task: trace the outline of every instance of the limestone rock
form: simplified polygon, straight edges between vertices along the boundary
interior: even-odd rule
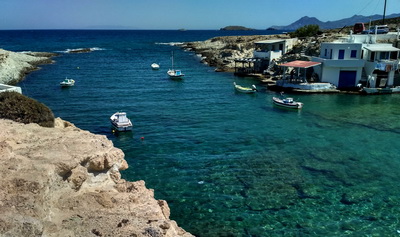
[[[42,64],[46,64],[54,62],[50,59],[58,54],[52,53],[30,52],[17,52],[19,53],[4,50],[0,48],[0,72],[1,70],[0,79],[0,83],[7,84],[14,83],[20,81],[24,77],[26,73],[37,69],[37,65]]]
[[[154,191],[145,187],[144,181],[129,182],[122,179],[119,171],[128,168],[123,152],[115,147],[105,136],[92,134],[77,128],[72,124],[57,118],[55,128],[44,128],[34,124],[22,124],[7,120],[0,119],[0,206],[1,213],[0,222],[0,236],[143,236],[165,236],[170,237],[185,236],[192,236],[177,225],[175,221],[169,220],[170,210],[166,201],[154,199]]]

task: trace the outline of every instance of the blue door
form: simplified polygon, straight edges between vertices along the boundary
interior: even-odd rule
[[[357,71],[340,71],[339,79],[338,88],[348,88],[355,87],[356,85],[356,79]]]

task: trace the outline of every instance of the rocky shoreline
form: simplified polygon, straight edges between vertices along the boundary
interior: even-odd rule
[[[189,51],[193,51],[201,57],[201,62],[215,68],[216,71],[229,72],[234,72],[235,68],[235,59],[246,58],[252,58],[255,47],[254,42],[266,40],[291,39],[289,34],[278,34],[276,35],[258,35],[236,36],[229,36],[215,37],[204,41],[186,42],[181,47]],[[298,40],[292,51],[283,56],[277,63],[303,59],[304,61],[305,57],[304,54],[310,56],[319,56],[319,47],[321,42],[331,42],[344,35],[343,34],[333,33],[326,33],[322,36],[318,37],[308,37]]]
[[[0,83],[5,84],[15,84],[24,78],[26,74],[30,72],[38,69],[38,65],[44,64],[48,64],[53,63],[52,58],[59,55],[55,53],[35,52],[14,52],[0,49]]]
[[[102,135],[96,135],[78,128],[72,124],[59,118],[55,119],[55,128],[45,128],[33,123],[29,124],[24,124],[0,118],[0,209],[2,214],[0,218],[0,236],[147,236],[188,237],[192,235],[179,227],[175,221],[169,219],[170,210],[166,201],[154,199],[154,190],[146,188],[144,181],[129,182],[121,178],[120,171],[127,169],[128,165],[121,150],[113,146],[112,142]],[[16,53],[0,49],[0,83],[8,84],[19,81],[29,72],[37,69],[38,64],[53,63],[52,58],[57,54],[37,53]]]

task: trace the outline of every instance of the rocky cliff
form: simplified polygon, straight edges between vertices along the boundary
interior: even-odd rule
[[[18,52],[20,53],[5,50],[0,48],[0,83],[7,84],[12,84],[17,82],[21,80],[25,75],[31,71],[36,70],[40,64],[47,64],[53,62],[51,58],[58,54],[53,53],[31,52]]]
[[[154,199],[154,191],[146,188],[144,181],[128,182],[122,179],[119,171],[128,168],[123,152],[115,147],[105,136],[92,134],[58,118],[54,128],[45,128],[35,124],[22,124],[0,118],[0,236],[175,236],[192,236],[179,227],[176,222],[169,219],[170,211],[166,201]]]

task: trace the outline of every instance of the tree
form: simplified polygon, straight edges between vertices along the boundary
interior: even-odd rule
[[[290,36],[293,37],[309,37],[317,35],[320,31],[320,29],[318,25],[307,25],[299,28],[295,31],[290,33]]]

